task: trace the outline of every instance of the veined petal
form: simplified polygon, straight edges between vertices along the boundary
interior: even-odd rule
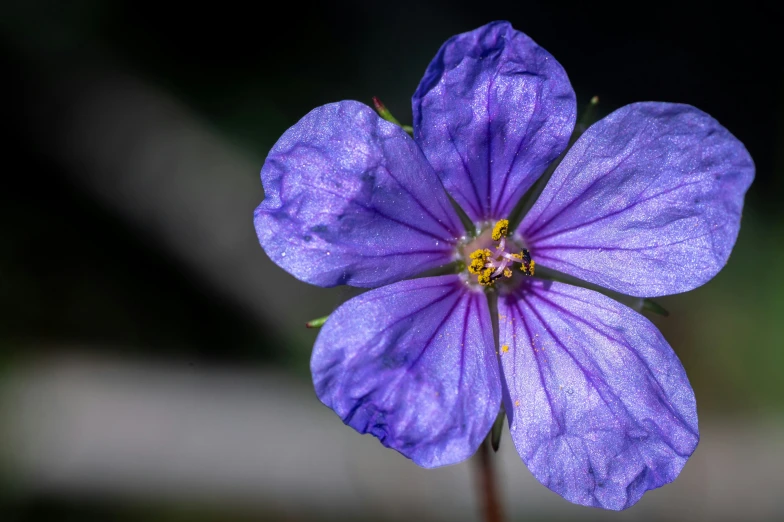
[[[689,105],[648,102],[625,106],[590,127],[577,141],[559,165],[541,196],[521,224],[518,232],[524,239],[537,263],[619,292],[634,296],[651,297],[688,291],[707,282],[726,264],[739,230],[744,196],[754,176],[754,164],[744,146],[713,118]]]
[[[345,303],[331,315],[319,335],[312,354],[311,367],[317,396],[349,425],[361,433],[371,433],[387,447],[395,449],[421,466],[431,468],[460,462],[473,454],[489,431],[500,407],[501,389],[488,306],[484,295],[468,289],[457,275],[403,281],[365,293]]]
[[[447,190],[474,221],[502,219],[507,216],[525,192],[566,147],[575,123],[576,107],[575,96],[565,71],[553,56],[507,22],[494,22],[473,31],[452,37],[441,48],[429,66],[413,97],[414,135],[431,164],[439,174]]]
[[[407,277],[452,261],[456,240],[463,235],[464,230],[436,175],[413,140],[399,127],[383,120],[369,107],[354,101],[343,101],[314,109],[283,135],[270,152],[261,171],[266,198],[255,211],[254,222],[261,245],[274,262],[300,280],[321,286],[345,284],[361,287],[374,287]]]
[[[625,509],[638,501],[645,491],[667,484],[676,478],[699,441],[695,399],[684,369],[676,355],[656,327],[638,313],[597,292],[556,282],[531,280],[517,291],[499,298],[500,342],[502,346],[501,364],[508,391],[505,401],[512,438],[521,457],[537,479],[549,488],[573,503],[616,510]]]

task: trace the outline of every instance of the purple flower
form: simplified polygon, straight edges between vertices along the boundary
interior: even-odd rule
[[[516,450],[539,481],[571,502],[617,510],[634,505],[644,492],[674,480],[699,442],[695,398],[681,363],[659,331],[643,316],[596,291],[535,277],[535,268],[550,268],[628,296],[653,297],[688,291],[707,282],[725,265],[738,233],[744,194],[753,179],[754,165],[744,146],[712,118],[692,106],[655,102],[627,105],[587,129],[566,154],[536,203],[514,231],[506,220],[522,196],[566,147],[575,124],[575,96],[564,69],[549,53],[505,22],[496,22],[447,40],[431,63],[413,97],[414,139],[361,103],[345,101],[316,108],[285,133],[271,151],[261,172],[266,198],[255,212],[255,227],[263,248],[275,263],[302,281],[325,287],[343,284],[374,289],[346,302],[331,315],[315,343],[311,365],[317,396],[357,432],[370,433],[425,468],[453,464],[471,456],[490,430],[503,400]],[[457,260],[465,269],[454,275],[405,279]],[[499,348],[495,348],[488,290],[498,296]],[[447,195],[454,199],[478,228],[477,236],[466,232]]]

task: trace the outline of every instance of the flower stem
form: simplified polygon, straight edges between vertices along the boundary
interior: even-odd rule
[[[475,469],[477,484],[482,502],[482,509],[485,522],[503,522],[503,517],[498,492],[493,459],[495,455],[491,448],[490,438],[486,438],[480,446],[477,452],[477,457],[475,460]]]

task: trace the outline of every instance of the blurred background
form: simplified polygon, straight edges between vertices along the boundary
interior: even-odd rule
[[[313,289],[273,266],[257,244],[251,214],[263,196],[258,174],[267,152],[282,133],[315,106],[338,100],[380,97],[403,123],[411,122],[410,97],[431,58],[445,39],[495,19],[507,19],[552,53],[568,71],[581,107],[598,94],[603,115],[633,101],[656,100],[690,103],[713,115],[745,144],[757,164],[757,178],[746,198],[741,234],[728,265],[711,283],[687,294],[660,299],[672,315],[653,318],[686,366],[698,400],[702,441],[676,483],[650,493],[631,511],[612,513],[571,505],[534,481],[505,437],[497,458],[504,506],[510,520],[783,520],[784,512],[780,473],[784,465],[784,206],[784,62],[781,57],[782,8],[742,1],[721,11],[716,4],[654,3],[610,7],[543,2],[350,2],[307,5],[300,2],[179,4],[157,1],[5,1],[0,9],[5,177],[0,192],[0,519],[13,521],[450,520],[478,520],[471,463],[425,472],[369,436],[356,435],[314,397],[308,371],[309,353],[317,332],[303,328],[305,321],[326,314],[354,294],[348,289]]]

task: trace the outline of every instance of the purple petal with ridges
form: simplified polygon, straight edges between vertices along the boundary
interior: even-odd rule
[[[413,140],[399,127],[383,120],[369,107],[354,101],[344,101],[315,108],[282,136],[269,153],[261,172],[266,197],[254,214],[254,224],[262,247],[275,263],[302,281],[322,286],[345,284],[361,287],[372,287],[399,280],[452,261],[456,242],[465,232],[438,178]]]
[[[575,123],[576,106],[574,93],[564,69],[549,53],[524,34],[513,29],[509,22],[494,22],[473,31],[452,37],[441,48],[429,66],[413,97],[414,135],[431,164],[439,174],[447,190],[474,221],[506,218],[524,193],[566,147]]]
[[[487,302],[483,294],[468,289],[457,275],[403,281],[365,293],[345,303],[331,315],[317,338],[311,361],[311,369],[317,394],[323,403],[335,411],[345,423],[360,432],[374,434],[385,446],[395,449],[421,466],[431,468],[460,462],[473,454],[489,431],[500,407],[501,387]]]
[[[592,126],[579,138],[560,164],[540,197],[521,224],[518,232],[524,239],[537,263],[628,295],[651,297],[688,291],[707,282],[726,264],[739,230],[744,196],[754,176],[754,164],[744,146],[713,118],[691,106],[647,101],[623,107]]]
[[[512,438],[518,452],[535,477],[547,487],[573,503],[616,510],[628,508],[639,500],[645,491],[667,484],[675,479],[696,447],[699,440],[695,399],[684,369],[676,355],[654,325],[633,310],[597,292],[551,281],[531,280],[515,292],[499,298],[500,343],[510,348],[501,354],[501,365],[509,395],[504,397]]]

